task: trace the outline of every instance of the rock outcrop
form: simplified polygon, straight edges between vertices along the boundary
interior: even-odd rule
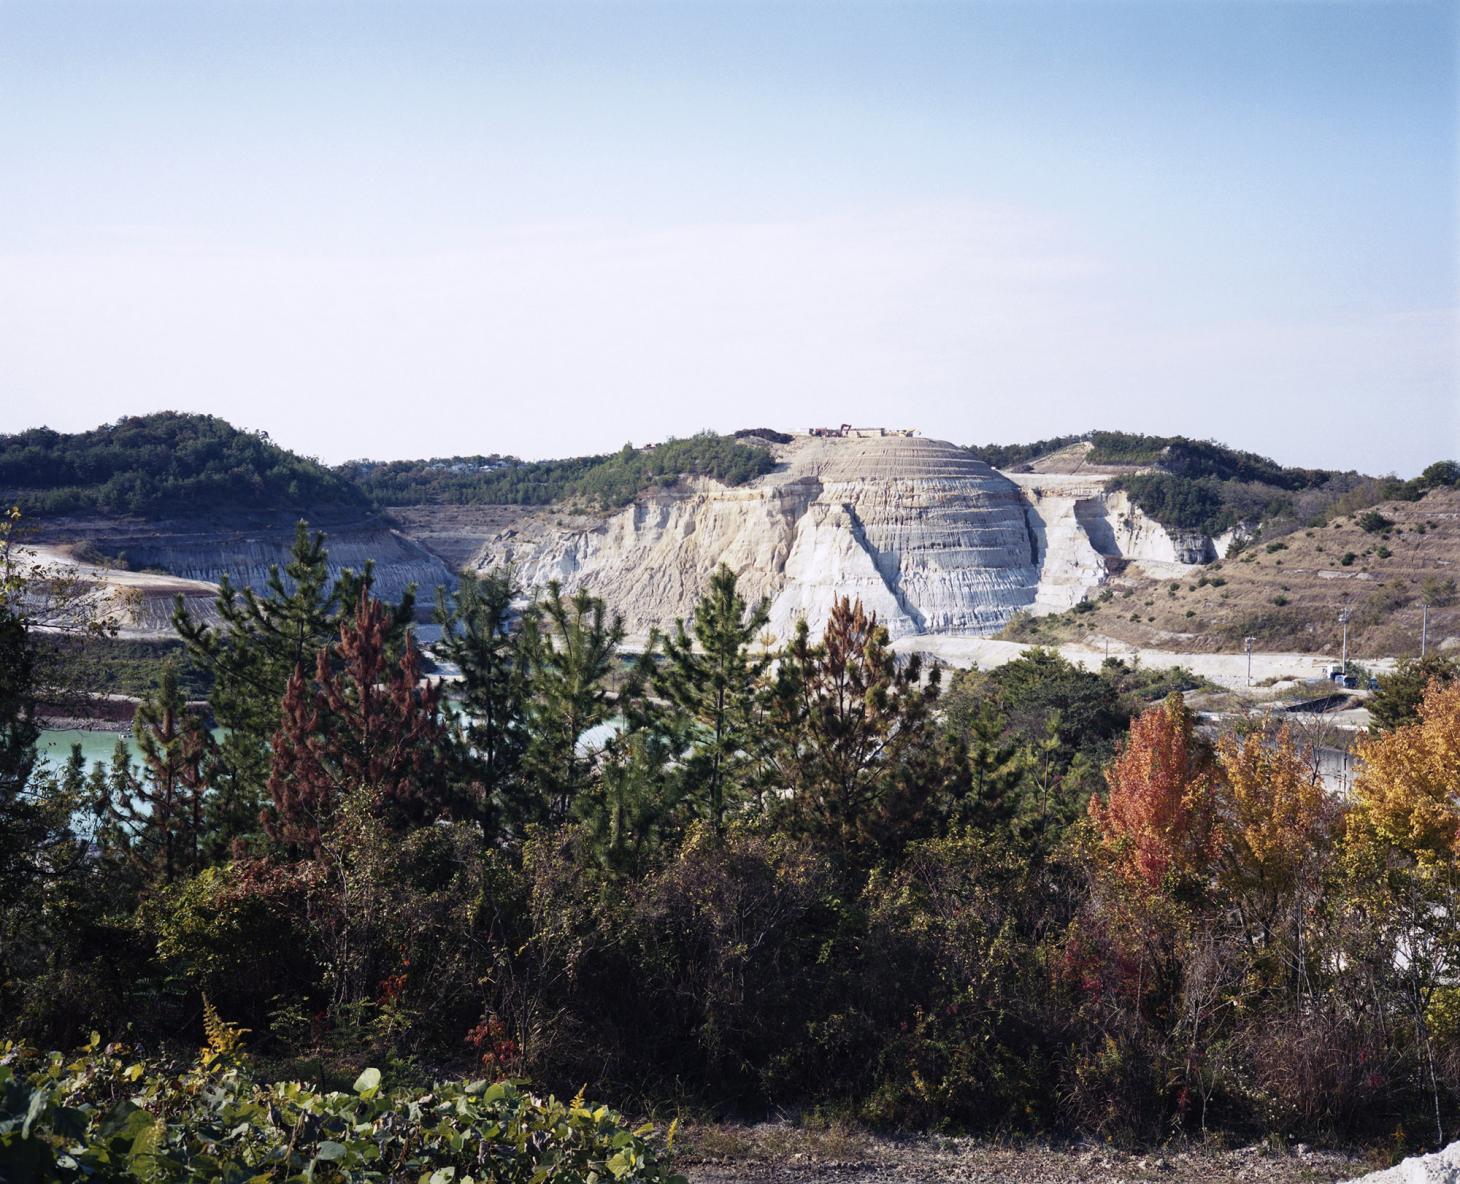
[[[585,587],[621,614],[634,640],[690,615],[714,568],[724,562],[737,573],[745,596],[770,602],[768,634],[784,641],[803,617],[815,632],[823,626],[837,595],[859,597],[896,638],[932,635],[989,637],[1017,611],[1058,612],[1078,603],[1129,562],[1165,576],[1221,555],[1223,544],[1201,535],[1167,531],[1107,485],[1117,473],[1089,465],[1078,447],[1044,470],[1005,475],[950,443],[902,435],[840,437],[800,437],[772,445],[778,463],[771,473],[733,489],[707,479],[688,479],[650,491],[619,512],[594,514],[559,506],[423,506],[395,510],[389,519],[372,514],[322,516],[332,574],[373,563],[377,594],[394,600],[413,584],[424,609],[458,568],[484,569],[510,563],[529,590],[557,580],[569,592]],[[262,588],[270,566],[286,562],[294,525],[289,515],[214,515],[159,521],[75,518],[47,523],[44,540],[82,556],[124,556],[126,569],[172,577],[179,587],[147,586],[131,611],[132,627],[140,634],[168,632],[171,596],[179,591],[206,614],[209,588],[226,573],[235,586]]]
[[[292,516],[255,514],[227,517],[215,515],[161,521],[80,516],[42,521],[34,536],[50,559],[70,563],[84,577],[112,590],[128,634],[136,636],[170,636],[172,604],[175,595],[183,595],[193,613],[211,620],[213,590],[225,573],[236,588],[264,589],[271,566],[287,564],[296,529]],[[320,516],[313,524],[326,533],[329,573],[334,579],[346,568],[358,571],[372,565],[375,593],[387,599],[399,599],[409,587],[415,587],[419,609],[428,612],[439,586],[454,584],[454,572],[436,555],[377,516]]]
[[[1460,1184],[1460,1142],[1456,1142],[1433,1154],[1408,1158],[1393,1167],[1365,1175],[1349,1182],[1349,1184]]]
[[[1038,583],[1036,558],[1019,489],[1005,477],[950,443],[900,436],[856,439],[799,439],[779,449],[777,470],[748,485],[730,490],[706,481],[655,492],[591,528],[556,531],[505,531],[484,545],[473,563],[480,568],[511,562],[529,587],[555,579],[571,590],[585,585],[623,614],[631,633],[640,635],[690,613],[711,571],[723,561],[740,575],[745,594],[771,601],[770,633],[784,639],[803,616],[814,630],[824,623],[835,595],[860,596],[896,636],[926,632],[995,633],[1015,610],[1033,606]]]
[[[710,572],[722,561],[738,573],[744,593],[770,601],[769,633],[785,639],[802,616],[814,630],[824,623],[835,595],[857,596],[885,622],[893,638],[923,634],[990,636],[1016,611],[1056,612],[1077,604],[1128,562],[1162,575],[1215,559],[1224,548],[1201,534],[1167,531],[1108,485],[1114,473],[1098,471],[1002,474],[946,442],[900,436],[861,438],[798,438],[778,449],[776,470],[744,487],[730,489],[704,480],[653,491],[626,509],[596,521],[565,522],[554,511],[525,513],[512,526],[484,539],[471,564],[480,569],[511,562],[529,588],[557,580],[568,590],[587,587],[623,615],[631,635],[640,637],[691,612]]]

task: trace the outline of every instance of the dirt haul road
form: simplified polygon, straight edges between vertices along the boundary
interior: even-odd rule
[[[1125,643],[1111,641],[1108,646],[1098,640],[1093,643],[1067,643],[1054,648],[1071,663],[1095,671],[1108,656],[1159,670],[1180,666],[1224,688],[1243,691],[1248,685],[1248,656],[1244,653],[1203,653],[1140,649]],[[988,669],[1008,663],[1033,647],[1024,643],[970,637],[919,635],[898,639],[892,647],[899,653],[920,653],[956,667]],[[1289,681],[1297,683],[1324,678],[1327,667],[1337,659],[1329,656],[1293,653],[1254,653],[1251,657],[1251,677],[1254,685],[1262,684],[1270,688]],[[1365,668],[1381,673],[1393,670],[1393,659],[1365,660]]]

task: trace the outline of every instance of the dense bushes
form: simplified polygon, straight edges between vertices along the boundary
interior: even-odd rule
[[[594,598],[550,589],[518,615],[506,575],[469,579],[440,606],[442,656],[460,668],[469,719],[448,721],[415,678],[413,647],[362,587],[351,611],[316,581],[321,549],[301,534],[295,586],[188,644],[239,721],[237,741],[220,751],[202,806],[226,790],[253,809],[112,809],[164,799],[166,713],[156,701],[141,716],[162,747],[144,769],[29,773],[2,799],[8,859],[0,868],[0,1008],[6,1032],[62,1047],[80,1023],[165,1051],[196,1042],[205,997],[252,1030],[248,1046],[263,1065],[374,1063],[419,1076],[529,1077],[563,1093],[584,1083],[645,1108],[671,1101],[724,1113],[819,1105],[872,1122],[982,1130],[1080,1130],[1145,1140],[1216,1128],[1252,1133],[1435,1140],[1454,1127],[1460,1095],[1460,860],[1459,683],[1395,695],[1391,723],[1365,745],[1352,801],[1331,800],[1292,734],[1253,723],[1209,740],[1177,694],[1150,706],[1158,683],[1117,662],[1087,673],[1047,651],[943,682],[893,655],[884,629],[857,604],[839,601],[820,637],[805,629],[768,654],[758,639],[763,606],[745,604],[729,571],[718,573],[692,621],[627,670],[614,652],[621,627]],[[294,620],[300,661],[284,672],[278,624]],[[11,665],[0,705],[24,702],[23,665]],[[159,859],[171,833],[189,858]]]
[[[1115,484],[1129,494],[1133,503],[1149,516],[1169,529],[1195,530],[1204,534],[1215,535],[1234,525],[1238,519],[1224,501],[1220,486],[1216,481],[1185,478],[1162,473],[1132,475],[1119,478]]]
[[[241,432],[217,417],[166,412],[130,418],[70,436],[43,427],[0,438],[0,493],[33,514],[91,511],[132,514],[182,513],[215,508],[316,510],[333,506],[363,506],[366,499],[352,483],[318,464],[272,444],[266,434]]]
[[[475,455],[412,461],[352,461],[340,466],[337,471],[355,483],[377,504],[388,506],[427,504],[494,504],[547,505],[569,495],[579,478],[608,459],[602,455],[527,463],[514,457]]]
[[[1016,470],[1032,461],[1085,439],[1081,435],[1068,435],[1037,441],[1027,444],[1003,445],[994,444],[966,446],[965,450],[981,461],[995,468]]]

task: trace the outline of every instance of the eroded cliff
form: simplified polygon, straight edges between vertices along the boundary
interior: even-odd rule
[[[991,636],[1019,609],[1040,612],[1068,608],[1106,580],[1114,561],[1133,559],[1172,566],[1204,561],[1211,540],[1177,540],[1104,485],[1109,477],[1032,474],[1008,477],[947,442],[891,434],[884,437],[833,439],[802,437],[777,448],[777,469],[746,486],[728,489],[711,482],[687,482],[647,494],[632,506],[600,520],[567,522],[552,512],[530,512],[484,540],[470,564],[478,570],[510,563],[529,589],[557,579],[569,592],[585,586],[623,615],[630,634],[640,636],[690,614],[710,572],[722,561],[736,571],[747,596],[771,601],[769,633],[785,639],[803,616],[814,631],[824,624],[835,595],[857,596],[884,621],[893,637],[927,633]]]

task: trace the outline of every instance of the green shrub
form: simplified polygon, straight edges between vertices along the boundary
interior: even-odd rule
[[[326,1091],[295,1081],[258,1082],[231,1049],[238,1032],[215,1022],[215,1036],[196,1066],[181,1068],[135,1059],[119,1044],[101,1048],[98,1036],[76,1057],[35,1052],[9,1044],[0,1047],[0,1178],[41,1184],[98,1179],[166,1184],[226,1180],[304,1180],[316,1183],[410,1180],[438,1184],[491,1181],[507,1184],[579,1184],[590,1180],[678,1182],[648,1124],[632,1130],[610,1109],[537,1097],[512,1082],[439,1082],[430,1089],[386,1088],[377,1069],[365,1068],[349,1092]]]

